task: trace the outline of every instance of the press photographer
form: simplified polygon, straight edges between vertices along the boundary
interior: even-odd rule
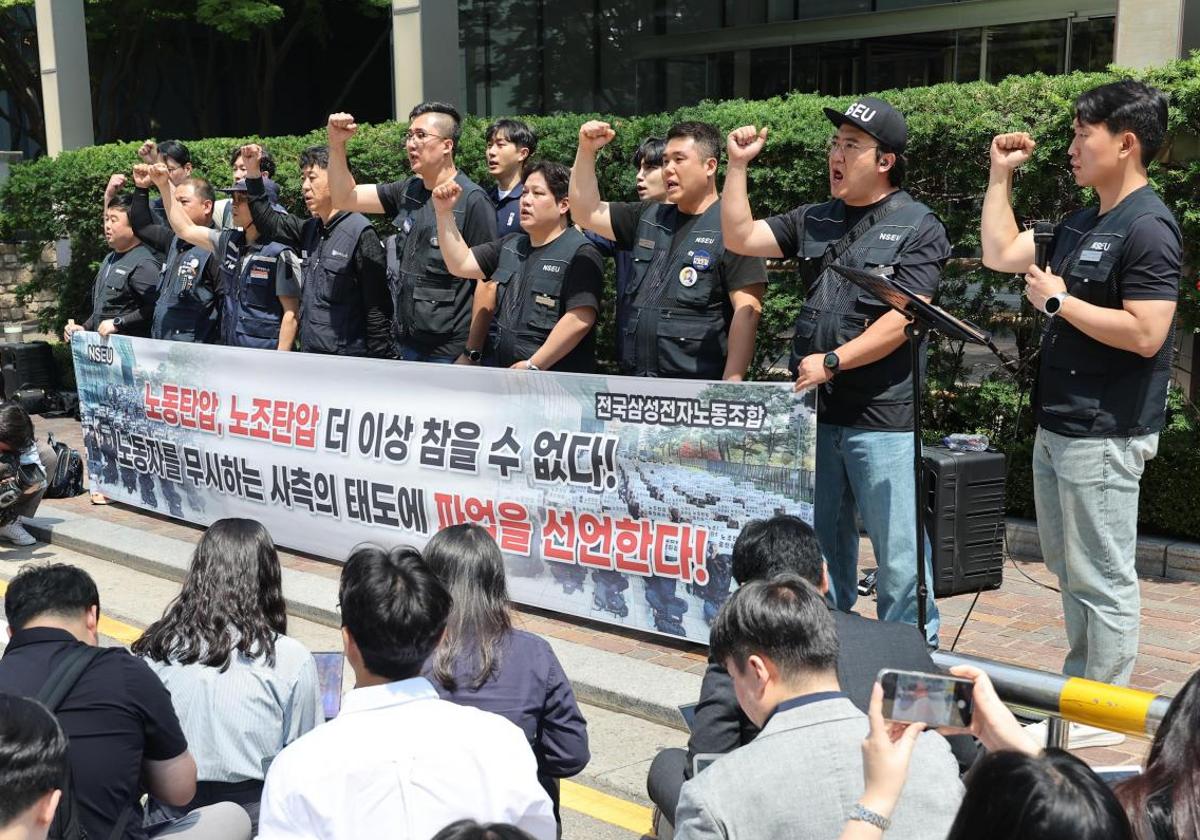
[[[47,489],[47,474],[53,475],[56,469],[58,456],[50,446],[35,441],[33,423],[28,413],[16,402],[0,402],[0,539],[22,546],[32,545],[37,541],[18,521],[20,516],[33,517]]]

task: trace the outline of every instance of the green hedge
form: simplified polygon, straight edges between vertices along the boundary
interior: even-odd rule
[[[1034,324],[997,305],[996,293],[1018,291],[1016,279],[984,270],[977,261],[979,209],[986,184],[989,139],[1000,131],[1029,130],[1039,141],[1037,152],[1015,182],[1015,202],[1022,219],[1057,219],[1091,199],[1075,187],[1065,152],[1071,139],[1072,100],[1085,89],[1127,75],[1137,75],[1169,94],[1174,148],[1166,162],[1153,165],[1151,177],[1183,226],[1186,266],[1196,267],[1200,227],[1200,159],[1196,159],[1196,127],[1200,125],[1200,55],[1140,74],[1108,73],[1013,77],[998,83],[947,84],[882,93],[909,117],[909,189],[940,213],[959,258],[947,271],[938,302],[988,329],[1014,329],[1022,352],[1033,343]],[[54,289],[57,302],[42,315],[47,326],[56,329],[68,318],[86,315],[85,298],[105,247],[101,234],[100,202],[107,177],[114,171],[130,172],[138,139],[131,142],[88,148],[17,165],[0,195],[0,238],[24,241],[32,265],[43,243],[69,237],[74,258],[67,269],[41,268],[26,290]],[[769,100],[708,102],[673,113],[614,119],[618,137],[600,157],[598,175],[607,198],[634,199],[631,154],[643,136],[662,133],[677,119],[704,119],[726,130],[747,123],[771,126],[769,144],[751,170],[751,195],[756,216],[783,212],[803,202],[822,200],[828,193],[824,144],[831,130],[821,108],[846,106],[847,98],[797,95]],[[1004,383],[986,381],[980,388],[961,387],[971,374],[961,363],[961,348],[938,342],[931,357],[931,395],[925,416],[931,430],[987,429],[1008,443],[1014,466],[1010,482],[1010,508],[1014,513],[1031,514],[1027,481],[1019,472],[1027,466],[1028,428],[1012,428],[1013,414],[1004,410]],[[1200,498],[1200,434],[1192,426],[1164,435],[1163,445],[1144,482],[1143,520],[1150,530],[1200,538],[1200,521],[1170,502]],[[384,182],[407,175],[402,123],[363,126],[350,147],[351,165],[361,182]],[[752,372],[761,378],[788,347],[785,336],[801,296],[787,265],[774,266]],[[258,138],[276,157],[283,199],[295,213],[304,213],[295,161],[301,148],[324,141],[323,127],[305,136]],[[568,163],[573,159],[579,125],[595,113],[527,117],[540,136],[538,155]],[[251,138],[189,140],[199,173],[222,185],[229,177],[229,151]],[[484,120],[469,117],[464,126],[458,162],[469,176],[485,184]],[[1186,270],[1180,313],[1187,329],[1197,324],[1200,302],[1192,268]],[[601,317],[601,355],[612,355],[608,319]],[[388,232],[388,221],[379,217],[380,230]]]

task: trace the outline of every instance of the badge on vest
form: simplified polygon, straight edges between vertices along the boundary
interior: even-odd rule
[[[551,308],[555,307],[557,303],[556,299],[550,296],[544,294],[535,295],[535,303],[539,305]]]
[[[249,274],[250,280],[260,280],[265,281],[270,279],[270,267],[264,266],[252,265]]]
[[[199,258],[193,257],[182,262],[179,267],[178,274],[186,280],[190,281],[195,279],[197,274],[200,263]]]
[[[435,235],[431,237],[429,242],[430,246],[435,248],[439,247],[438,237]]]
[[[690,288],[695,285],[698,279],[698,271],[692,266],[684,266],[679,273],[679,281],[682,286]]]
[[[713,266],[713,258],[709,251],[703,250],[696,250],[692,257],[692,266],[698,271],[707,271]]]
[[[1081,252],[1079,258],[1079,262],[1098,263],[1102,258],[1103,254],[1101,251],[1088,249]]]
[[[402,230],[406,235],[411,231],[413,223],[411,217],[406,217],[402,225]]]
[[[655,245],[654,241],[650,239],[642,238],[638,240],[637,246],[645,248],[653,249]]]

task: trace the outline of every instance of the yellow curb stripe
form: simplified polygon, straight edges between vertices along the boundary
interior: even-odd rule
[[[575,782],[562,780],[560,790],[561,806],[568,809],[632,832],[640,836],[651,833],[652,815],[651,809],[602,792]],[[102,635],[115,639],[125,645],[129,645],[142,635],[142,629],[102,615],[99,621],[99,630]],[[4,596],[8,583],[0,578],[0,599]]]
[[[651,833],[652,812],[650,808],[636,804],[571,781],[562,780],[560,790],[560,806],[624,829],[640,836]]]
[[[131,644],[142,635],[142,630],[133,626],[108,617],[102,614],[98,623],[98,629],[101,635],[112,638],[127,646]],[[7,589],[7,582],[0,579],[0,597],[3,597]]]

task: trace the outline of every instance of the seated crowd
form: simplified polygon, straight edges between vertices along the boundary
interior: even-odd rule
[[[252,520],[225,518],[203,535],[179,594],[131,648],[99,647],[99,591],[86,571],[66,564],[27,565],[8,584],[4,604],[11,637],[0,663],[0,840],[195,838],[404,838],[446,840],[509,840],[559,837],[558,781],[584,770],[590,758],[587,727],[562,666],[545,640],[513,627],[501,552],[487,532],[475,525],[458,525],[438,533],[423,550],[359,545],[342,568],[338,592],[343,648],[355,685],[327,721],[315,659],[288,631],[279,558],[267,530]],[[733,548],[733,574],[740,584],[712,623],[711,654],[688,750],[663,750],[650,768],[649,793],[662,812],[659,837],[848,840],[875,838],[1179,840],[1200,836],[1199,673],[1176,696],[1154,740],[1143,773],[1111,789],[1080,760],[1062,751],[1040,749],[1008,710],[982,670],[957,666],[951,673],[974,683],[974,715],[968,730],[942,733],[884,720],[879,668],[937,671],[915,630],[832,610],[825,596],[826,573],[810,527],[792,516],[749,523]]]

